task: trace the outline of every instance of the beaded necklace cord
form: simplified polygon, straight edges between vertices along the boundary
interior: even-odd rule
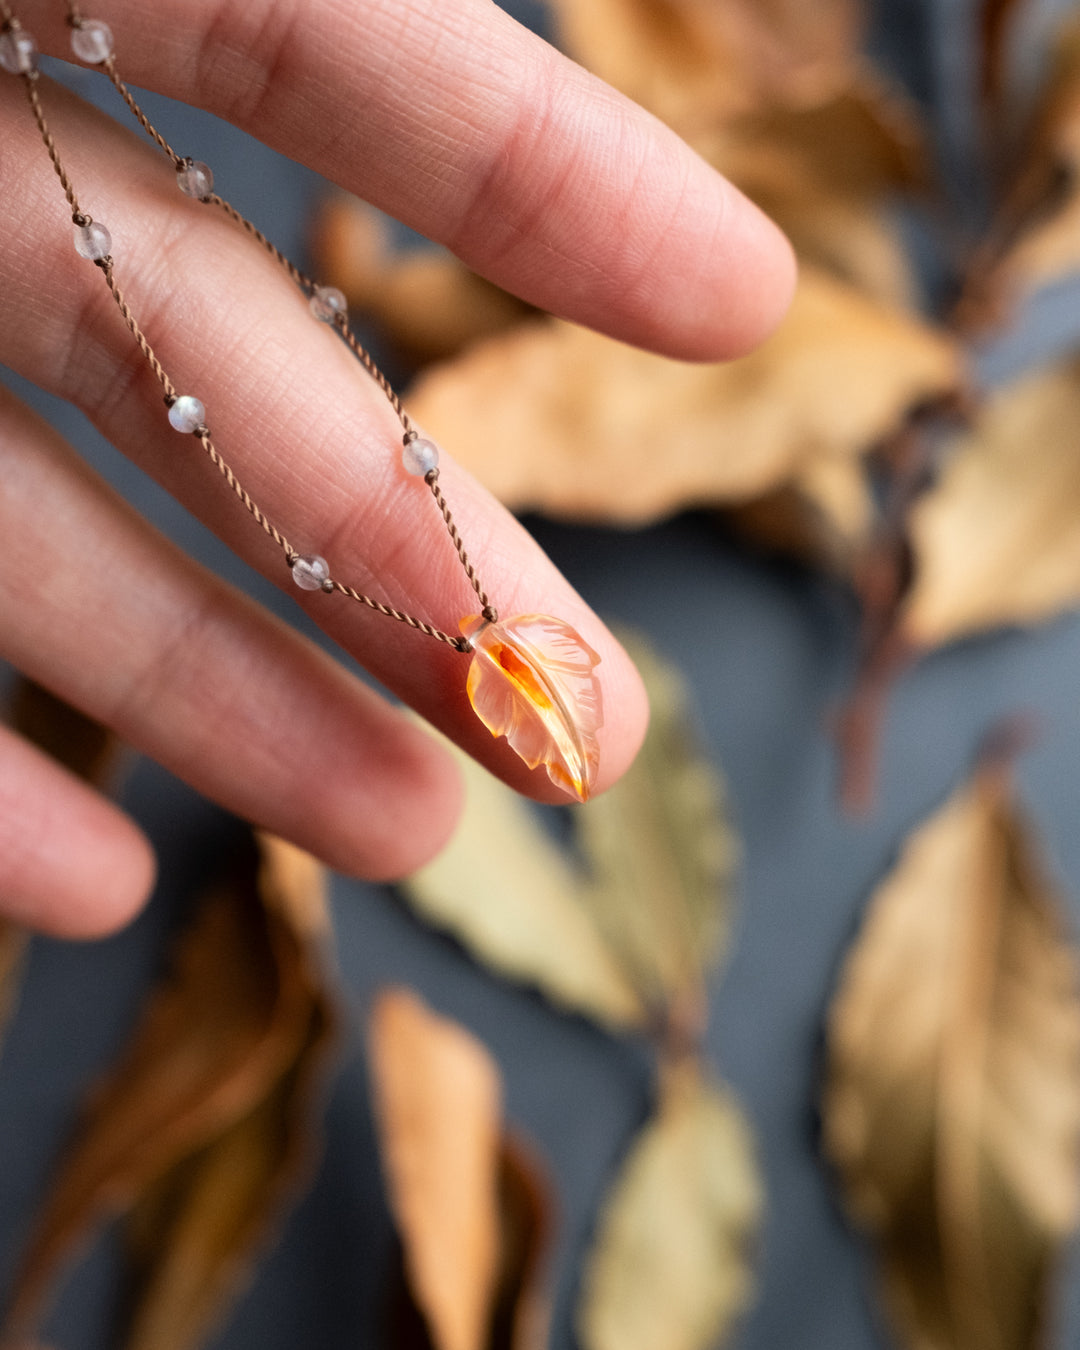
[[[333,578],[327,560],[316,554],[301,554],[253,500],[213,442],[201,399],[178,391],[137,320],[116,279],[110,230],[83,210],[46,119],[40,94],[37,44],[6,0],[0,0],[0,69],[21,78],[33,117],[70,209],[76,252],[99,269],[125,324],[163,390],[169,423],[177,432],[193,434],[236,498],[281,551],[298,588],[342,596],[472,657],[465,688],[476,714],[494,736],[503,736],[531,769],[543,765],[551,781],[579,800],[587,799],[595,783],[599,763],[598,732],[603,723],[601,690],[594,670],[600,659],[568,623],[547,615],[525,615],[501,621],[471,562],[439,482],[439,447],[417,433],[399,397],[350,327],[345,296],[337,288],[317,284],[290,261],[252,222],[214,191],[214,177],[209,165],[178,153],[150,121],[117,71],[112,31],[105,21],[84,17],[73,0],[64,3],[72,50],[78,60],[102,70],[149,138],[172,163],[178,187],[185,196],[222,210],[283,268],[307,300],[310,313],[336,333],[387,398],[403,428],[401,458],[406,473],[424,479],[481,610],[460,620],[458,637]]]

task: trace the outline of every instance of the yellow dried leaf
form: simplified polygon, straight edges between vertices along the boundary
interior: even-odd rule
[[[547,1205],[531,1159],[504,1137],[501,1110],[501,1079],[488,1051],[462,1027],[431,1012],[419,998],[405,989],[391,989],[377,997],[369,1022],[368,1045],[376,1118],[390,1203],[402,1239],[408,1287],[435,1350],[525,1350],[544,1318],[534,1286],[541,1242],[546,1236],[538,1217]]]
[[[828,1062],[823,1111],[825,1149],[837,1168],[851,1212],[876,1238],[887,1302],[903,1344],[916,1350],[1032,1350],[1043,1343],[1049,1278],[1080,1210],[1080,966],[1066,934],[1062,900],[1039,858],[1031,828],[1012,799],[1007,775],[1001,765],[987,765],[909,839],[894,871],[878,889],[841,979],[828,1022]]]
[[[25,1335],[36,1326],[62,1262],[95,1224],[147,1203],[162,1225],[156,1241],[148,1219],[139,1224],[150,1258],[135,1296],[137,1326],[154,1327],[156,1340],[134,1340],[140,1350],[190,1350],[222,1312],[250,1263],[253,1245],[277,1215],[283,1193],[291,1188],[311,1130],[306,1115],[332,1016],[320,968],[292,916],[316,908],[310,895],[286,902],[283,895],[302,869],[278,870],[272,844],[260,868],[254,848],[239,862],[235,874],[209,891],[178,941],[170,974],[153,992],[127,1049],[95,1093],[40,1213],[15,1282],[5,1335]],[[222,1198],[212,1184],[224,1156],[232,1158],[234,1213],[212,1217]],[[266,1148],[267,1130],[279,1147]],[[169,1194],[167,1206],[151,1197]],[[171,1251],[165,1236],[180,1244]]]
[[[624,639],[646,685],[652,712],[649,730],[635,763],[617,786],[575,814],[578,847],[586,860],[589,877],[582,899],[637,993],[660,1019],[676,1020],[680,1031],[692,1037],[704,1030],[706,980],[727,945],[732,881],[739,850],[727,817],[724,787],[693,735],[687,691],[679,674],[640,639]]]
[[[814,460],[857,457],[901,423],[910,406],[952,390],[961,381],[961,356],[951,339],[908,316],[873,302],[817,270],[805,269],[791,311],[779,331],[754,354],[726,365],[692,365],[662,358],[558,321],[527,325],[425,375],[410,400],[415,416],[506,504],[575,518],[640,523],[691,505],[740,502],[786,483]]]
[[[582,880],[537,820],[529,806],[469,757],[456,753],[465,784],[465,807],[455,836],[440,856],[402,883],[403,894],[425,919],[453,933],[481,960],[509,978],[538,985],[552,1002],[614,1027],[640,1026],[647,1016],[641,1000],[601,938],[581,901]]]
[[[711,1350],[748,1305],[752,1289],[751,1255],[763,1204],[749,1129],[727,1092],[701,1079],[695,1066],[685,1065],[670,1075],[656,1116],[648,1122],[634,1142],[601,1213],[592,1251],[587,1261],[577,1321],[582,1350]]]
[[[937,485],[915,508],[910,527],[915,560],[915,581],[899,621],[907,642],[926,648],[995,625],[1037,622],[1080,603],[1080,367],[1073,364],[1030,376],[990,397],[973,432],[958,445]]]
[[[653,712],[640,756],[619,784],[572,813],[582,868],[575,868],[544,830],[531,806],[458,751],[466,786],[466,804],[457,835],[442,855],[403,884],[407,898],[426,918],[453,932],[481,959],[512,978],[536,984],[551,1001],[613,1027],[638,1027],[673,1017],[687,1033],[702,1014],[704,978],[716,963],[726,936],[731,879],[739,849],[726,816],[723,785],[697,745],[682,681],[640,638],[623,635],[644,678]]]

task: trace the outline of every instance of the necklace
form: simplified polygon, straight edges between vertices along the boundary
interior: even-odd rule
[[[402,463],[405,471],[428,486],[480,610],[461,618],[457,637],[336,579],[323,556],[300,553],[254,501],[213,442],[201,399],[178,391],[144,333],[117,282],[109,230],[82,209],[46,119],[40,95],[37,44],[5,0],[0,0],[0,68],[21,78],[34,119],[70,209],[76,252],[99,269],[123,320],[161,386],[169,422],[176,431],[194,436],[233,494],[282,553],[298,588],[344,597],[471,657],[465,691],[478,717],[495,737],[503,736],[529,768],[544,767],[551,781],[581,802],[588,798],[596,781],[599,759],[597,732],[603,724],[601,690],[594,670],[600,659],[569,624],[548,615],[530,614],[501,620],[478,578],[439,483],[439,447],[416,431],[399,397],[350,328],[345,297],[339,289],[317,284],[292,263],[254,224],[216,193],[209,165],[177,153],[150,121],[117,71],[112,30],[102,21],[83,17],[76,3],[65,3],[73,53],[82,62],[102,69],[144,131],[171,162],[182,194],[224,212],[283,268],[306,299],[311,316],[333,329],[387,398],[402,425]]]

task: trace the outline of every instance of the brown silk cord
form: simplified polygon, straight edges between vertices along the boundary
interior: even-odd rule
[[[208,427],[200,425],[193,430],[210,460],[247,512],[283,553],[291,569],[301,556],[252,498],[213,443]],[[178,391],[141,328],[114,275],[114,260],[108,256],[93,260],[102,274],[122,318],[163,390],[166,406],[177,402]],[[20,74],[34,119],[71,211],[72,222],[79,228],[95,222],[82,210],[44,114],[38,87],[39,77],[36,68]],[[464,637],[456,637],[420,619],[361,592],[328,576],[320,586],[324,593],[337,593],[371,610],[399,622],[458,651],[469,652],[472,647]],[[405,446],[418,437],[397,393],[351,329],[346,314],[338,314],[330,325],[386,397],[402,425]],[[288,259],[261,230],[216,192],[209,192],[201,202],[218,208],[270,254],[308,298],[317,293],[317,285]],[[494,622],[497,616],[469,558],[447,502],[439,484],[439,471],[435,467],[425,477],[465,574],[478,599],[485,617]],[[99,64],[140,126],[179,172],[192,164],[191,159],[180,155],[150,121],[119,74],[112,54]],[[0,31],[17,33],[22,26],[6,0],[0,0]],[[82,27],[85,21],[77,4],[67,3],[67,22],[72,29]]]

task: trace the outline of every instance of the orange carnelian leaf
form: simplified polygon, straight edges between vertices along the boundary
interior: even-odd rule
[[[600,659],[569,624],[549,616],[527,615],[492,623],[476,615],[461,620],[461,632],[470,640],[474,652],[466,688],[475,712],[494,736],[505,736],[511,747],[532,769],[543,764],[551,781],[582,801],[589,797],[595,782],[600,755],[596,733],[603,724],[601,691],[594,670]]]

